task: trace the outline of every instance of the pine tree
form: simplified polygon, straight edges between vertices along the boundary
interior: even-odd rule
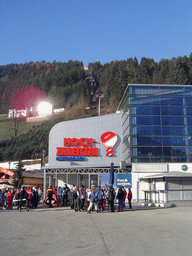
[[[16,166],[16,170],[14,172],[13,182],[13,186],[16,188],[21,188],[21,187],[23,183],[23,174],[24,168],[23,170],[24,164],[23,166],[22,162],[20,158]]]

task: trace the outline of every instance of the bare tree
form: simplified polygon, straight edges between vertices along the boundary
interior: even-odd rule
[[[14,137],[16,138],[18,133],[19,123],[19,118],[17,116],[17,110],[14,112],[13,113],[14,126],[13,130],[14,128]]]

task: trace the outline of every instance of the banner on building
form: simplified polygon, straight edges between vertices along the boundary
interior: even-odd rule
[[[118,189],[120,186],[125,186],[127,188],[132,188],[132,174],[130,173],[128,174],[116,174],[116,184]]]
[[[14,176],[14,172],[4,168],[0,167],[0,172],[5,174],[6,175],[13,177]]]

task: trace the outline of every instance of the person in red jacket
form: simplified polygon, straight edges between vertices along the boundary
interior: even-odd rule
[[[28,195],[28,200],[31,200],[32,198],[32,191],[31,187],[27,187],[29,188],[25,191],[27,192],[29,196]]]
[[[123,207],[123,211],[125,207],[125,200],[127,196],[126,187],[124,186],[122,186],[123,192],[124,190],[124,194]]]
[[[7,195],[8,205],[7,209],[13,209],[13,194],[12,194],[10,189],[9,188]]]
[[[31,200],[32,202],[32,192],[33,192],[31,188],[32,187],[27,187],[29,188],[25,191],[28,193],[28,197],[27,201],[29,208],[32,207]]]
[[[129,208],[132,209],[131,201],[132,199],[132,192],[130,187],[129,189],[128,196]]]

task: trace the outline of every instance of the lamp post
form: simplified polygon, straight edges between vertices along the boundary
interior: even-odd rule
[[[98,103],[98,114],[100,117],[100,113],[101,103],[100,102],[103,98],[103,94],[98,92],[97,92],[94,97],[94,101],[96,101],[97,98],[99,102]]]
[[[149,152],[148,155],[150,159],[150,163],[152,159],[151,158],[153,154],[151,153],[153,152]]]
[[[99,101],[98,112],[99,117],[100,115],[100,102],[101,98],[99,96]]]

